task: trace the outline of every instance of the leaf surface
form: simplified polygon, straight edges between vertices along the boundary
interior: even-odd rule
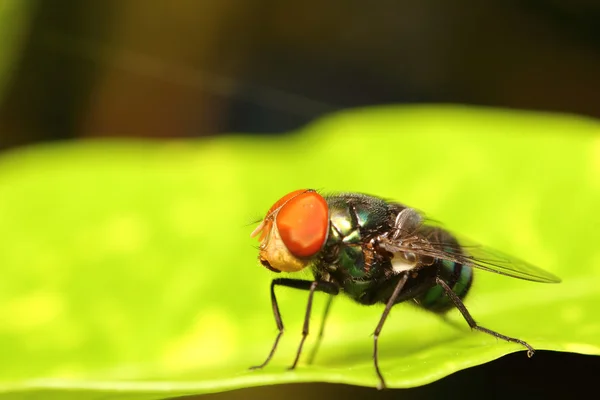
[[[600,246],[600,122],[578,117],[496,110],[438,106],[434,107],[395,107],[359,110],[333,115],[296,132],[278,137],[235,135],[181,142],[93,141],[37,146],[4,154],[0,160],[0,263],[4,275],[0,283],[0,398],[101,398],[148,399],[214,392],[275,383],[319,381],[375,386],[377,382],[371,360],[372,336],[383,307],[361,307],[344,298],[335,299],[321,349],[313,365],[300,364],[296,371],[288,371],[299,340],[307,293],[284,289],[277,291],[287,331],[271,364],[260,372],[247,370],[265,359],[276,333],[267,290],[272,274],[257,263],[256,241],[248,236],[271,205],[283,195],[298,188],[371,193],[408,204],[423,211],[452,230],[530,262],[563,278],[561,284],[538,284],[478,271],[466,305],[480,325],[528,341],[534,348],[600,355]],[[414,387],[523,349],[481,333],[471,332],[456,310],[446,320],[406,305],[395,306],[380,339],[381,367],[389,387]],[[304,359],[311,350],[325,298],[318,295]]]

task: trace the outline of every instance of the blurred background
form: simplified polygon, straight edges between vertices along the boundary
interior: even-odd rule
[[[600,117],[600,3],[596,0],[471,0],[381,1],[331,0],[327,1],[229,0],[210,1],[188,0],[153,2],[139,0],[71,1],[0,0],[0,149],[48,141],[100,137],[188,138],[233,132],[283,134],[328,113],[347,108],[386,104],[457,103],[570,113]],[[290,385],[219,394],[213,398],[302,396],[364,398],[371,397],[416,399],[442,396],[497,397],[516,392],[532,395],[567,393],[588,388],[594,380],[585,377],[600,366],[594,357],[540,352],[531,362],[519,354],[453,376],[423,388],[380,393],[338,385]],[[568,388],[563,382],[577,383]]]
[[[11,63],[0,80],[0,144],[2,148],[48,140],[108,136],[163,137],[190,137],[228,132],[263,132],[280,133],[294,129],[328,112],[344,108],[383,104],[447,102],[566,112],[600,116],[600,3],[594,0],[476,0],[380,1],[374,3],[352,0],[308,1],[246,0],[148,2],[140,0],[72,2],[68,1],[2,0],[0,6],[5,8],[4,39],[3,64]]]

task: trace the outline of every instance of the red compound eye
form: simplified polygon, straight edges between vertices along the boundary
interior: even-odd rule
[[[289,193],[280,199],[271,207],[267,213],[268,217],[271,213],[279,208],[292,198],[297,196],[300,194],[309,192],[309,190],[307,189],[300,189]]]
[[[326,200],[319,194],[312,190],[301,190],[290,193],[275,204],[282,205],[276,217],[276,222],[282,241],[290,252],[297,257],[310,257],[315,255],[322,247],[326,240],[329,226],[328,207]]]

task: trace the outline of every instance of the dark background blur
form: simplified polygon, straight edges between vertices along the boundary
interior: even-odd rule
[[[5,147],[45,140],[97,136],[188,137],[226,132],[280,132],[293,129],[323,114],[341,108],[390,103],[452,102],[577,113],[600,117],[600,0],[424,0],[420,1],[384,0],[372,2],[354,0],[304,1],[257,0],[185,0],[154,2],[139,0],[85,1],[34,1],[33,19],[24,43],[21,60],[0,106],[0,147]]]
[[[326,113],[340,109],[368,105],[399,103],[460,103],[576,113],[600,118],[600,0],[496,0],[344,1],[219,0],[212,1],[184,0],[157,2],[139,0],[85,1],[34,1],[32,21],[24,39],[17,67],[0,102],[0,148],[58,139],[111,136],[148,137],[192,137],[230,132],[279,133],[294,129]],[[282,386],[211,395],[217,399],[255,397],[370,397],[417,399],[443,396],[501,398],[514,394],[547,399],[551,394],[576,397],[591,390],[595,383],[591,374],[600,370],[599,358],[539,351],[531,361],[521,353],[463,372],[422,388],[378,393],[372,390],[322,384]]]

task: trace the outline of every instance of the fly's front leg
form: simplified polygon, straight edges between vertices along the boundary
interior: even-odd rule
[[[250,369],[260,369],[266,366],[272,358],[276,350],[280,340],[284,332],[284,328],[275,292],[275,286],[284,286],[292,288],[310,291],[307,307],[303,332],[303,337],[294,363],[292,367],[295,367],[301,351],[303,343],[308,333],[308,319],[310,316],[310,312],[312,305],[312,299],[315,291],[319,290],[332,294],[337,294],[340,290],[333,284],[325,282],[303,280],[284,278],[278,278],[271,281],[271,300],[274,317],[279,332],[267,357],[263,363],[259,365],[251,367]]]
[[[280,281],[283,279],[274,279],[271,283],[270,291],[271,295],[271,300],[274,317],[278,330],[278,334],[275,340],[270,352],[265,360],[262,364],[255,366],[250,367],[250,369],[261,369],[269,363],[275,352],[281,337],[284,331],[284,325],[282,321],[274,289],[276,285],[283,285],[288,286],[284,283]],[[297,285],[301,282],[310,282],[308,281],[297,281]]]
[[[461,313],[471,328],[491,335],[495,337],[506,341],[520,344],[526,348],[528,357],[532,357],[535,351],[528,343],[522,340],[504,335],[478,325],[472,317],[464,304],[458,295],[449,287],[447,283],[438,277],[436,279],[436,283],[443,288],[446,294]]]
[[[297,351],[295,359],[293,363],[289,368],[291,370],[295,369],[300,357],[302,351],[303,345],[309,332],[309,325],[313,299],[315,290],[321,291],[327,293],[331,295],[336,295],[340,292],[338,286],[332,283],[328,282],[318,281],[313,281],[309,289],[309,295],[306,309],[305,316],[302,333],[302,338]]]

